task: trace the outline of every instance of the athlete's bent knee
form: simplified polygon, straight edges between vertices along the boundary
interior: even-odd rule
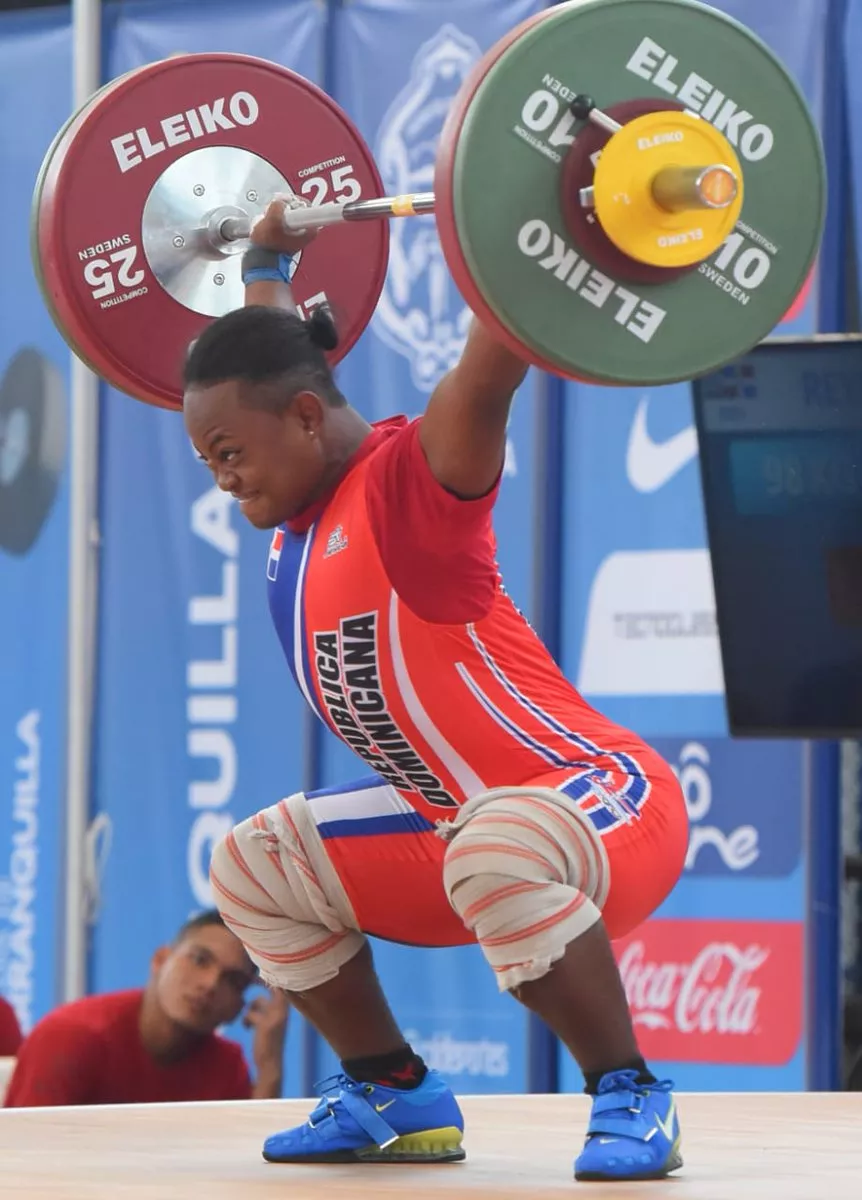
[[[609,888],[607,855],[592,822],[561,793],[549,788],[499,788],[471,799],[453,824],[444,863],[444,885],[451,904],[480,944],[502,990],[510,990],[530,980],[541,978],[563,954],[567,945],[598,921]]]
[[[265,983],[293,992],[303,992],[327,982],[358,952],[365,939],[358,929],[348,898],[323,849],[314,823],[306,817],[306,798],[299,793],[241,823],[214,847],[210,865],[210,879],[214,900],[227,926],[240,938]]]

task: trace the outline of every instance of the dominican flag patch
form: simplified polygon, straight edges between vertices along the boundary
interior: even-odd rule
[[[269,552],[267,567],[267,578],[271,581],[275,581],[277,576],[278,567],[280,559],[285,535],[283,529],[277,528],[274,533]]]

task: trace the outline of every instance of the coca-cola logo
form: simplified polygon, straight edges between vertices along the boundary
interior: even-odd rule
[[[620,972],[644,1054],[648,1057],[677,1061],[777,1064],[790,1061],[798,1045],[802,1027],[802,924],[792,922],[656,921],[649,922],[616,946]]]
[[[754,943],[743,949],[732,943],[709,943],[688,963],[653,963],[646,958],[646,947],[644,941],[636,941],[628,946],[620,961],[620,968],[629,1003],[633,1007],[635,1023],[655,1029],[674,1027],[684,1033],[697,1033],[748,1034],[755,1030],[761,989],[755,985],[754,974],[769,957],[769,950]]]

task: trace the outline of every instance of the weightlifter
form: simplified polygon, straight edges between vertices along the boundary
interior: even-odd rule
[[[670,1082],[656,1079],[640,1054],[610,942],[645,921],[679,880],[687,844],[687,815],[681,790],[669,766],[639,737],[602,716],[571,686],[506,592],[496,566],[492,514],[500,483],[510,405],[527,367],[474,319],[460,362],[437,386],[422,417],[367,423],[341,393],[324,357],[338,336],[326,312],[299,319],[289,283],[292,259],[317,233],[284,232],[285,199],[276,199],[255,227],[243,263],[246,306],[211,323],[191,347],[185,366],[184,421],[199,455],[255,528],[274,530],[266,571],[272,617],[294,679],[316,715],[360,756],[369,773],[338,788],[294,793],[235,827],[213,852],[210,877],[220,911],[270,985],[282,989],[333,1048],[343,1068],[305,1124],[267,1138],[263,1157],[276,1162],[449,1161],[462,1159],[463,1116],[449,1087],[406,1043],[377,980],[366,935],[429,948],[478,942],[499,985],[548,1024],[577,1060],[593,1102],[585,1143],[573,1167],[580,1181],[661,1178],[681,1165],[679,1122]]]

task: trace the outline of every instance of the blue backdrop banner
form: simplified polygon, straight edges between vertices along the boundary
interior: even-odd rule
[[[101,506],[104,550],[100,611],[100,653],[95,808],[104,835],[101,912],[93,934],[92,985],[97,992],[143,982],[151,953],[194,911],[212,904],[207,870],[212,846],[234,823],[299,788],[304,754],[301,710],[268,615],[264,578],[270,536],[253,530],[195,457],[180,416],[147,407],[105,389]],[[196,4],[124,5],[108,14],[108,76],[177,51],[229,49],[268,57],[316,80],[322,58],[322,12],[314,0],[277,4],[208,4],[205,15]],[[289,1037],[285,1095],[301,1093],[301,1021],[295,1019]],[[247,1046],[249,1037],[237,1026],[229,1031]]]
[[[69,355],[43,304],[29,256],[30,201],[40,164],[56,132],[72,111],[71,41],[68,11],[57,10],[0,14],[0,219],[4,232],[3,270],[0,274],[0,758],[0,951],[0,990],[13,1004],[24,1032],[58,1001],[58,959],[63,869],[62,840],[65,737],[68,538],[68,395]]]

